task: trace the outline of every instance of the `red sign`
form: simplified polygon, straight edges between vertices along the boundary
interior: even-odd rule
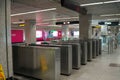
[[[15,43],[24,42],[23,36],[24,38],[23,34],[24,36],[24,31],[22,30],[11,30],[11,37],[12,41],[11,39],[12,43]]]

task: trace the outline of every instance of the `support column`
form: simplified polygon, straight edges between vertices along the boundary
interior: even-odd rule
[[[26,20],[25,23],[25,42],[28,44],[32,43],[36,43],[36,31],[35,20]]]
[[[9,2],[12,0],[0,0],[0,64],[2,64],[6,78],[9,78],[13,76],[13,68],[12,64],[13,65],[12,59],[12,55],[11,40],[11,23],[10,19],[11,21],[10,16],[11,8],[10,7],[11,3]]]
[[[62,25],[62,30],[64,34],[63,37],[64,40],[67,40],[69,37],[68,32],[69,34],[69,29],[68,25]]]
[[[80,33],[79,38],[82,39],[86,39],[91,38],[92,33],[92,29],[91,24],[92,16],[89,14],[85,15],[80,15],[79,18],[80,23],[79,24],[79,29]]]

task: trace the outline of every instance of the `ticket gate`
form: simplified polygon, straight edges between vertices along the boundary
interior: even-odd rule
[[[102,53],[102,43],[100,38],[99,40],[99,55],[103,54]]]
[[[45,80],[60,80],[60,49],[57,47],[39,47],[33,46],[35,47],[25,46],[13,46],[13,65],[14,73],[15,73],[25,76],[34,78],[40,80],[40,79]]]
[[[99,48],[100,44],[99,46],[99,41],[100,40],[96,39],[96,56],[99,56]]]
[[[92,60],[92,40],[88,39],[87,42],[88,42],[87,49],[88,49],[87,54],[87,60],[90,61]]]
[[[80,64],[84,65],[87,64],[87,42],[84,40],[70,40],[67,42],[72,43],[79,43],[81,45],[80,48],[81,55]]]
[[[71,76],[72,70],[72,46],[70,45],[60,45],[50,44],[46,45],[42,44],[43,45],[34,44],[30,46],[37,46],[50,47],[59,47],[61,50],[61,55],[60,53],[61,59],[61,74],[69,76],[70,74]]]
[[[72,47],[72,68],[75,69],[79,69],[81,65],[81,56],[80,47],[81,49],[80,44],[76,43],[75,43],[61,42],[63,43],[60,44],[65,45],[71,45]]]
[[[92,57],[95,58],[96,58],[96,40],[93,39],[92,42]]]
[[[81,48],[82,53],[81,54],[81,63],[82,65],[86,65],[87,63],[87,42],[83,40],[80,40]]]

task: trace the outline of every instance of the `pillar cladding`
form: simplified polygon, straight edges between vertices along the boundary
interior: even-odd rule
[[[64,34],[63,37],[64,39],[68,39],[69,37],[69,26],[67,25],[62,25],[62,30]]]
[[[10,4],[11,6],[10,1],[12,0],[0,0],[0,64],[2,64],[6,78],[12,77],[13,75],[12,56],[11,41],[11,22],[10,19],[11,21],[10,16],[10,9],[11,11]]]
[[[26,20],[25,23],[25,42],[28,44],[32,43],[36,43],[36,31],[35,20]]]
[[[79,18],[80,23],[79,24],[79,29],[80,33],[79,38],[82,39],[86,39],[90,38],[92,34],[91,30],[92,30],[91,24],[92,16],[91,14],[86,14],[88,15],[80,15]]]

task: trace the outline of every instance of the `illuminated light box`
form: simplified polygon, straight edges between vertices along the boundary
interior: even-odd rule
[[[74,36],[79,36],[79,31],[75,31],[73,32]]]
[[[42,35],[42,31],[36,31],[36,38],[41,38],[43,34]]]
[[[39,41],[44,41],[45,37],[45,33],[44,30],[37,30],[36,33],[36,40]]]
[[[62,38],[62,31],[59,30],[58,33],[58,37],[61,38]]]
[[[24,42],[24,30],[11,30],[11,39],[12,43],[19,43]]]
[[[58,31],[53,31],[53,37],[58,37]]]
[[[73,34],[74,39],[75,38],[79,38],[79,31],[74,31]]]

